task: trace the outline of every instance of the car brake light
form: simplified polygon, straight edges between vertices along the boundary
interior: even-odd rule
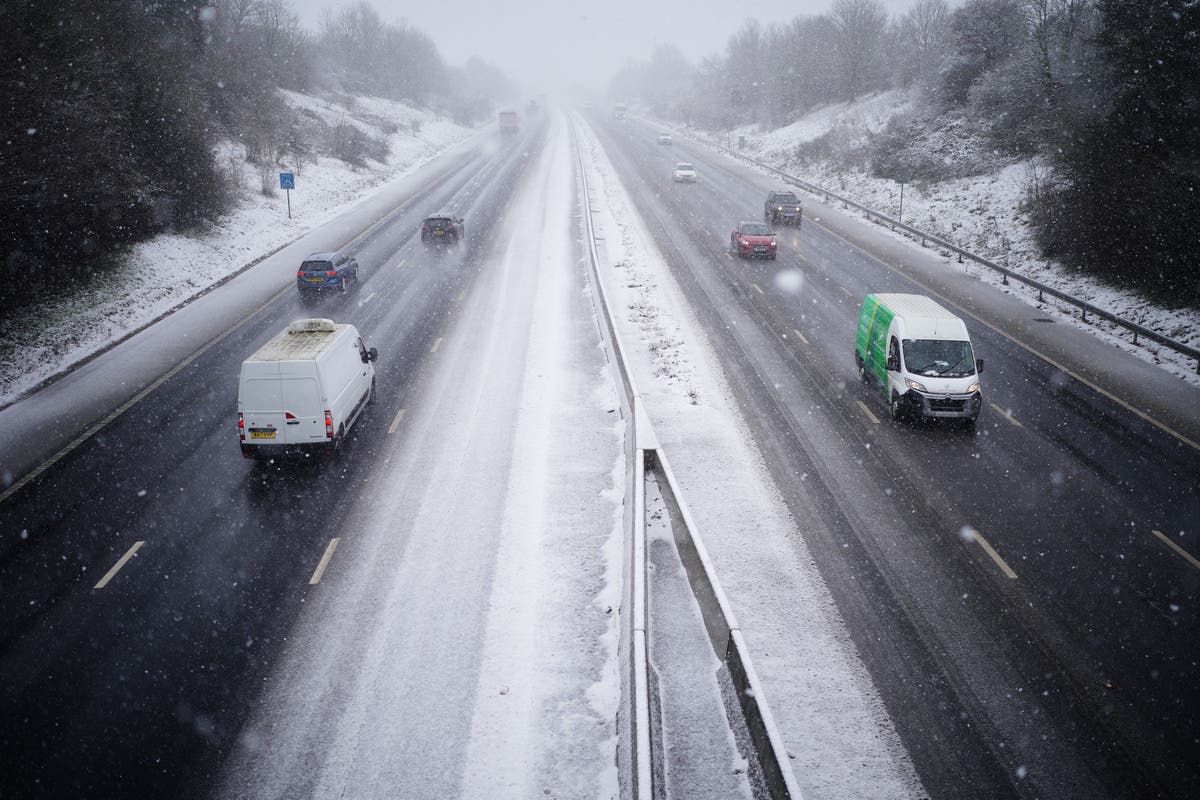
[[[239,436],[239,440],[245,442],[245,429],[244,416],[242,412],[238,412],[238,420],[237,424]]]
[[[326,438],[332,440],[334,435],[332,414],[330,410],[325,410],[325,420]]]
[[[325,274],[326,277],[336,277],[336,271],[326,271]]]
[[[296,274],[298,278],[304,277],[305,273],[303,270],[298,270]]]

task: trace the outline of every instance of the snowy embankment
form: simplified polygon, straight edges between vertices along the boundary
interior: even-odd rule
[[[143,327],[282,246],[337,216],[385,181],[412,171],[473,132],[438,115],[384,99],[357,97],[342,105],[311,96],[283,91],[284,99],[297,111],[331,126],[347,122],[371,137],[387,142],[389,155],[384,163],[367,159],[359,169],[332,157],[316,157],[299,165],[285,164],[269,169],[266,180],[274,189],[270,195],[262,191],[264,177],[256,166],[247,162],[243,146],[227,141],[218,147],[218,161],[235,186],[236,206],[208,230],[197,234],[165,234],[132,247],[117,268],[96,276],[87,286],[9,314],[0,335],[0,407],[7,405],[48,378],[66,370]],[[291,192],[291,219],[287,212],[288,197],[278,187],[278,172],[289,168],[296,172],[296,189]]]
[[[1131,290],[1118,288],[1041,256],[1030,222],[1020,205],[1031,176],[1046,169],[1034,158],[1009,163],[993,173],[932,183],[915,182],[904,187],[902,221],[1015,271],[1193,347],[1200,347],[1200,310],[1186,307],[1168,308]],[[911,98],[906,91],[894,90],[819,108],[783,128],[764,131],[748,125],[726,134],[702,134],[722,145],[735,147],[742,136],[745,140],[744,154],[895,218],[900,215],[900,186],[891,180],[872,177],[860,163],[870,135],[881,130],[893,116],[911,110]],[[1050,299],[1039,303],[1036,291],[1019,284],[1003,285],[999,274],[976,264],[961,265],[948,253],[943,253],[948,268],[966,269],[1005,292],[1014,295],[1056,319],[1088,331],[1122,349],[1159,366],[1190,383],[1200,386],[1195,360],[1143,339],[1133,345],[1132,333],[1092,316],[1084,323],[1075,307]]]
[[[600,265],[635,378],[659,442],[670,458],[721,581],[736,613],[803,790],[815,797],[860,798],[913,798],[927,796],[804,540],[804,533],[787,509],[752,438],[716,354],[595,135],[581,120],[579,127],[589,181],[598,197],[591,210],[603,243]]]

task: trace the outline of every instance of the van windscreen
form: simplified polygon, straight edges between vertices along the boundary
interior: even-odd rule
[[[966,341],[944,340],[906,340],[902,344],[905,366],[909,372],[927,376],[954,377],[965,377],[975,374],[975,366],[971,344]]]

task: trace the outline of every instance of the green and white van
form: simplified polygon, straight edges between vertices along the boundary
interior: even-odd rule
[[[979,374],[984,362],[975,359],[968,331],[963,321],[927,297],[907,294],[869,294],[863,302],[858,321],[855,349],[855,360],[862,380],[881,389],[889,403],[892,419],[899,420],[911,417],[956,418],[973,425],[980,414],[982,403]]]

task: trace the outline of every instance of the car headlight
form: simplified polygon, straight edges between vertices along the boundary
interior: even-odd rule
[[[918,391],[923,392],[927,391],[926,387],[921,383],[917,381],[910,379],[906,379],[906,383],[909,388]]]
[[[980,391],[980,384],[977,382],[968,387],[966,394],[972,394]]]

